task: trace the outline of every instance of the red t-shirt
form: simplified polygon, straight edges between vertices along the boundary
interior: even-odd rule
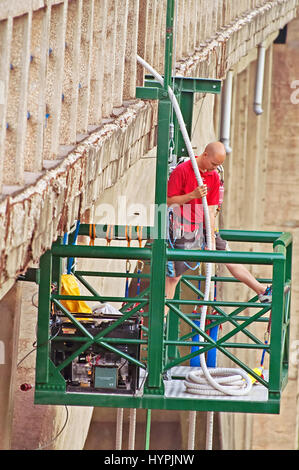
[[[178,165],[172,172],[169,178],[167,192],[167,196],[170,197],[187,194],[193,191],[198,185],[198,183],[193,168],[191,160],[185,162]],[[199,227],[199,224],[203,222],[203,205],[201,199],[193,199],[189,202],[180,206],[180,214],[174,209],[175,215],[180,215],[181,217],[181,223],[184,227],[184,231],[193,231]],[[207,197],[207,201],[208,205],[219,205],[219,194],[220,180],[217,170],[212,171],[200,172],[203,183],[207,185],[208,190]]]

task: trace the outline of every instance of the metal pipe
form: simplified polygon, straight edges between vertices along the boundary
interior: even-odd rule
[[[71,257],[69,256],[88,258],[128,259],[140,260],[147,259],[151,259],[151,249],[143,247],[144,248],[134,247],[104,246],[64,245],[56,245],[52,247],[52,256]]]
[[[123,408],[118,408],[117,411],[116,430],[116,450],[121,450],[122,448],[122,443],[123,425]]]
[[[261,115],[263,112],[262,106],[263,96],[264,73],[265,67],[265,55],[266,49],[262,42],[258,47],[258,54],[256,74],[255,92],[254,105],[253,104],[254,111],[256,115]]]
[[[266,253],[258,252],[260,253],[248,252],[224,252],[213,250],[209,251],[205,250],[203,251],[189,250],[175,249],[177,250],[167,249],[166,252],[168,260],[175,261],[196,261],[218,263],[255,264],[271,265],[278,260],[285,261],[285,256],[281,253]]]
[[[225,148],[227,154],[229,154],[233,151],[230,145],[230,138],[231,118],[232,96],[233,70],[229,70],[227,73],[226,79],[224,83],[222,98],[221,114],[220,133],[220,141],[224,144]]]

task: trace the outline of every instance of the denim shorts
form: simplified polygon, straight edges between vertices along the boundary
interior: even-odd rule
[[[170,248],[178,249],[183,250],[199,250],[203,249],[204,242],[202,225],[198,229],[192,232],[185,232],[183,235],[173,239],[173,235],[170,230],[169,244]],[[195,269],[199,264],[198,262],[186,261],[168,261],[167,266],[166,275],[169,277],[176,277],[180,276],[189,269]]]
[[[200,227],[199,229],[193,232],[186,233],[182,236],[171,242],[170,243],[170,247],[176,249],[201,250],[206,248],[206,242],[205,231]],[[198,262],[174,261],[168,261],[167,266],[166,275],[169,277],[176,277],[180,276],[189,269],[195,270],[199,264]],[[215,245],[217,251],[223,251],[230,250],[227,241],[222,239],[219,232],[215,232]]]

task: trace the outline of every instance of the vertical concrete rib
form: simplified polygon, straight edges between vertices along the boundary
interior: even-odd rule
[[[127,26],[128,16],[128,0],[117,0],[116,21],[116,46],[115,51],[114,72],[114,76],[119,78],[116,80],[114,80],[113,87],[113,106],[118,107],[122,106],[123,98],[124,76],[125,63],[126,45]]]
[[[19,185],[24,184],[24,153],[26,133],[27,117],[27,97],[28,75],[30,56],[30,40],[32,12],[14,19],[13,28],[13,34],[11,48],[9,85],[8,89],[7,120],[9,127],[6,134],[5,157],[3,164],[3,183],[10,185],[14,184]]]
[[[163,2],[162,13],[161,22],[160,37],[159,58],[158,62],[157,63],[157,71],[162,75],[164,74],[165,48],[165,32],[166,18],[167,4],[167,0],[162,0]],[[177,58],[177,54],[175,50],[174,52]],[[176,44],[175,43],[174,48],[176,48]],[[175,34],[176,35],[176,30],[174,30]]]
[[[249,114],[251,110],[249,100],[249,95],[251,88],[248,69],[246,69],[237,75],[237,81],[236,85],[237,89],[237,93],[238,113],[234,116],[235,126],[234,146],[233,149],[235,156],[238,160],[235,184],[236,194],[235,192],[236,201],[240,200],[240,196],[246,187],[252,187],[253,183],[248,176],[247,165],[252,165],[252,161],[249,160],[247,150],[248,140]],[[248,225],[248,211],[244,209],[243,202],[240,201],[236,211],[237,221],[238,226],[247,227]],[[250,206],[251,198],[247,201]]]
[[[155,27],[156,10],[157,6],[157,0],[149,0],[148,18],[147,19],[148,23],[146,31],[147,39],[146,37],[146,42],[145,59],[148,63],[152,64],[153,63],[154,53],[154,49]]]
[[[5,151],[6,127],[8,123],[7,118],[8,90],[9,89],[10,63],[10,54],[12,35],[12,28],[13,22],[12,18],[9,18],[0,22],[0,190],[2,193],[3,171],[3,164],[5,156]]]
[[[191,9],[190,28],[189,38],[190,50],[193,55],[196,45],[196,30],[197,18],[197,14],[198,4],[196,0],[192,0],[191,5]]]
[[[45,109],[46,71],[46,60],[48,48],[48,40],[50,9],[46,7],[33,12],[31,34],[30,61],[28,85],[28,98],[27,107],[28,115],[26,139],[25,160],[25,171],[36,172],[42,171],[43,159],[43,137],[44,131]]]
[[[217,25],[218,19],[218,0],[213,0],[212,11],[212,32],[217,31],[218,27],[218,23]]]
[[[105,50],[103,46],[105,42],[107,15],[107,0],[103,0],[100,2],[95,0],[94,7],[93,38],[93,42],[91,66],[90,90],[89,122],[92,126],[100,123],[102,116],[102,92],[104,73],[104,64]]]
[[[262,135],[264,139],[263,151],[261,155],[259,169],[259,177],[260,185],[259,183],[257,202],[258,200],[258,209],[255,222],[256,226],[261,226],[264,220],[265,203],[266,197],[267,168],[270,142],[269,141],[270,128],[271,110],[272,82],[273,53],[273,45],[272,43],[266,52],[265,76],[264,79],[264,97],[263,102],[264,112],[262,118]]]
[[[165,28],[163,24],[162,25],[163,13],[163,4],[162,2],[161,6],[156,9],[155,22],[155,31],[153,49],[153,61],[152,63],[155,70],[159,69],[160,48],[162,41],[162,34],[161,36],[162,31],[165,32]]]
[[[182,57],[183,55],[183,46],[182,42],[183,36],[183,28],[184,8],[184,4],[185,0],[177,0],[178,4],[178,19],[179,17],[177,28],[177,38],[176,47],[177,57]]]
[[[197,17],[195,31],[195,47],[199,49],[203,36],[204,38],[204,33],[203,29],[205,28],[205,11],[203,8],[202,0],[198,0],[197,5]]]
[[[78,98],[79,90],[79,78],[81,31],[82,11],[82,0],[71,1],[68,6],[66,27],[65,40],[64,71],[63,83],[61,95],[61,115],[60,138],[60,144],[64,145],[76,143],[77,127]]]
[[[250,76],[249,101],[250,110],[249,111],[248,134],[248,146],[246,150],[247,158],[247,166],[246,170],[247,174],[246,187],[246,193],[247,197],[250,202],[246,211],[247,227],[250,229],[255,226],[256,201],[257,197],[256,192],[257,188],[255,183],[259,180],[256,178],[257,172],[257,168],[259,164],[259,153],[261,150],[260,144],[261,134],[260,124],[261,120],[259,118],[263,116],[256,116],[252,109],[252,105],[254,98],[254,91],[256,76],[256,72],[257,60],[251,62],[248,68],[249,78]]]
[[[103,103],[102,107],[103,117],[110,117],[113,107],[112,97],[113,97],[114,68],[115,55],[116,37],[116,5],[114,0],[109,0],[107,7],[107,17],[106,36],[104,45],[105,55],[104,73],[103,92]]]
[[[84,0],[82,4],[81,38],[80,57],[80,73],[78,86],[79,90],[78,95],[78,103],[77,126],[77,133],[85,134],[87,132],[89,112],[90,94],[90,80],[91,64],[93,40],[93,24],[94,4],[94,0]]]
[[[191,6],[191,1],[189,0],[185,0],[184,17],[183,22],[184,20],[184,24],[183,31],[184,31],[183,38],[183,43],[184,49],[183,47],[183,52],[186,57],[191,53],[190,48],[190,20],[191,10],[190,12]]]
[[[236,158],[234,150],[234,147],[232,147],[233,151],[227,160],[226,179],[226,187],[233,188],[235,179]],[[230,215],[231,224],[234,228],[235,224],[235,214],[232,208],[234,207],[235,199],[235,195],[232,188],[232,190],[226,192],[225,198],[224,213],[224,220],[226,220],[226,215]],[[236,75],[233,76],[232,90],[232,94],[231,115],[232,116],[231,123],[231,130],[230,135],[233,136],[235,135],[235,128],[236,122],[234,118],[237,107],[236,93],[237,89],[236,84]],[[232,140],[232,146],[235,144]]]
[[[146,58],[147,31],[149,14],[149,5],[147,0],[139,0],[139,5],[138,28],[138,37],[137,52],[140,57]],[[144,82],[144,68],[139,64],[137,64],[137,86],[143,86]]]
[[[47,66],[47,85],[45,125],[44,142],[44,159],[51,160],[57,158],[60,138],[61,107],[62,103],[62,91],[64,72],[65,38],[67,11],[67,0],[62,3],[57,5],[53,5],[51,11],[51,16],[49,38],[48,63]]]
[[[136,59],[137,49],[138,25],[139,19],[139,0],[129,0],[128,7],[127,31],[126,38],[125,65],[124,74],[124,78],[123,99],[126,100],[130,99],[135,98],[136,93],[137,67],[137,63]]]

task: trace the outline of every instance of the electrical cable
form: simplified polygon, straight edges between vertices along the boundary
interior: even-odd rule
[[[63,432],[66,427],[67,423],[68,423],[69,415],[69,411],[67,406],[65,405],[64,404],[66,411],[66,416],[65,421],[61,429],[60,430],[53,439],[44,445],[39,447],[33,450],[42,450],[50,446]]]
[[[55,334],[56,335],[51,336],[47,342],[40,345],[36,345],[35,346],[36,342],[35,340],[32,345],[33,347],[33,349],[31,350],[18,362],[16,367],[18,368],[20,365],[30,354],[38,349],[38,347],[40,347],[46,344],[47,344],[53,340],[58,335],[60,331],[60,326],[58,330]]]
[[[45,448],[50,446],[62,433],[64,430],[66,426],[68,421],[69,415],[68,409],[66,405],[64,405],[66,410],[66,417],[65,422],[61,429],[60,430],[53,439],[46,444],[42,446],[35,449],[36,450],[41,450]],[[21,364],[30,354],[38,349],[38,347],[42,346],[43,344],[34,346],[35,345],[36,341],[34,341],[33,346],[35,347],[31,350],[18,362],[16,367],[18,368]],[[56,331],[55,335],[51,336],[46,344],[51,341],[58,335],[60,331],[60,327],[59,326],[57,333]],[[33,387],[29,386],[31,387],[28,390]]]

